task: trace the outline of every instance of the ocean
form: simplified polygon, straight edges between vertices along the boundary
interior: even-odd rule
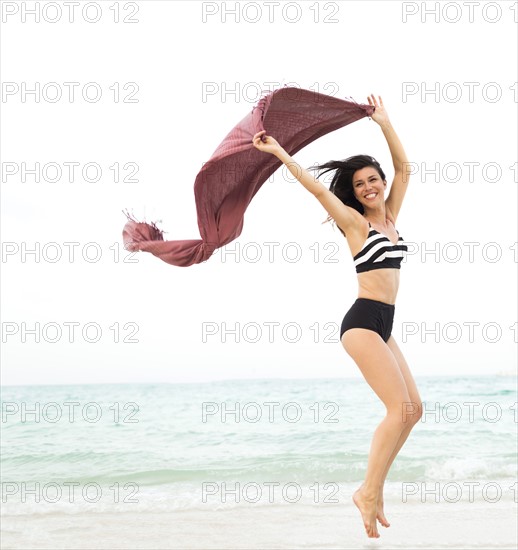
[[[415,377],[425,410],[391,467],[385,486],[385,512],[392,524],[388,529],[379,526],[381,539],[366,539],[359,513],[350,498],[364,479],[372,434],[384,415],[385,408],[363,379],[236,380],[191,384],[131,385],[20,386],[2,387],[1,461],[2,497],[2,548],[354,548],[391,543],[390,548],[454,548],[517,548],[517,378],[503,376]],[[465,517],[463,533],[457,531],[459,518]]]

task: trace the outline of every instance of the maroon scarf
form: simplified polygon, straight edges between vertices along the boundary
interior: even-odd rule
[[[260,151],[252,145],[253,135],[262,130],[276,139],[289,155],[293,155],[307,145],[322,136],[374,113],[373,106],[340,99],[308,90],[291,87],[285,87],[276,90],[261,98],[251,111],[231,130],[218,147],[208,162],[203,165],[195,180],[194,191],[198,222],[201,239],[164,241],[162,231],[154,224],[139,222],[125,212],[128,220],[123,230],[123,239],[126,250],[150,252],[168,264],[185,267],[208,260],[215,250],[235,240],[242,232],[245,211],[254,196],[263,184],[283,163],[274,155]]]

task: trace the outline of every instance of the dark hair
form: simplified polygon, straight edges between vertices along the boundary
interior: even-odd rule
[[[308,170],[323,170],[317,177],[332,170],[336,170],[333,176],[329,189],[334,194],[346,205],[357,210],[360,214],[364,215],[364,209],[362,204],[355,198],[352,181],[354,173],[359,170],[366,167],[372,167],[376,169],[382,180],[386,180],[386,176],[377,160],[373,157],[369,155],[355,155],[343,160],[329,161],[321,165],[309,167]],[[330,215],[323,223],[329,222],[333,218]],[[338,228],[345,238],[345,234],[337,224]]]

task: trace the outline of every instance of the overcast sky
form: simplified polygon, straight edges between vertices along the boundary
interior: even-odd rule
[[[349,248],[338,230],[323,222],[327,214],[320,204],[282,167],[264,184],[247,209],[242,235],[204,263],[185,268],[171,266],[147,253],[131,255],[122,249],[123,208],[149,220],[159,219],[168,239],[199,239],[193,189],[196,174],[225,137],[267,91],[288,84],[366,103],[369,93],[381,95],[393,125],[415,169],[396,225],[411,252],[402,267],[393,333],[415,376],[515,373],[517,319],[517,141],[516,6],[511,2],[449,2],[449,8],[426,14],[436,2],[363,1],[337,2],[240,3],[224,2],[91,2],[86,12],[83,1],[72,15],[62,2],[40,2],[38,13],[24,13],[20,3],[4,2],[1,43],[2,99],[1,106],[2,384],[38,384],[205,381],[232,378],[281,378],[362,376],[338,340],[339,324],[358,294],[357,280]],[[293,157],[304,167],[357,154],[371,154],[379,160],[391,184],[394,175],[388,146],[377,123],[365,118],[316,140]],[[67,170],[75,162],[73,182]]]

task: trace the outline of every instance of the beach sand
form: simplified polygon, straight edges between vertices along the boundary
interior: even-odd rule
[[[342,549],[365,548],[461,549],[482,548],[516,549],[517,545],[516,514],[516,503],[507,499],[504,503],[413,503],[389,502],[385,504],[386,514],[391,524],[389,528],[378,527],[381,537],[377,539],[367,539],[359,512],[353,504],[288,505],[240,506],[216,510],[189,510],[169,512],[74,513],[40,514],[2,517],[1,544],[3,549],[209,549]]]

